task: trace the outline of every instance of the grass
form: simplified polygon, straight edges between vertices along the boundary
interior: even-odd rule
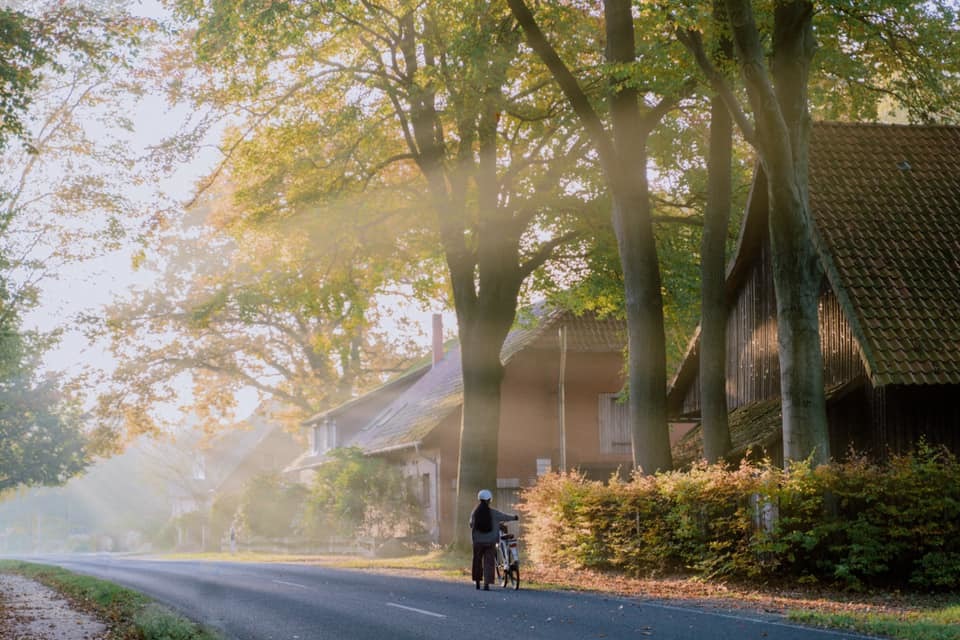
[[[33,579],[50,587],[63,595],[77,607],[89,611],[109,624],[111,640],[218,640],[220,636],[157,604],[144,595],[104,580],[73,573],[59,567],[3,559],[0,563],[0,572],[15,573]]]
[[[326,555],[304,555],[239,552],[234,554],[209,552],[203,553],[184,553],[166,554],[160,557],[167,560],[192,560],[271,563],[312,564],[335,568],[383,570],[405,570],[435,572],[445,575],[454,575],[459,576],[470,567],[470,555],[466,552],[456,552],[444,550],[436,550],[425,554],[392,558],[379,558],[330,554]]]
[[[804,624],[841,629],[905,640],[960,640],[960,603],[939,608],[927,609],[899,614],[873,613],[827,613],[815,611],[791,611],[787,614],[790,619]]]

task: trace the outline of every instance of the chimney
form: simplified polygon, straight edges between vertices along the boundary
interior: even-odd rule
[[[435,367],[442,359],[444,354],[443,325],[441,314],[435,313],[432,317],[432,363]]]

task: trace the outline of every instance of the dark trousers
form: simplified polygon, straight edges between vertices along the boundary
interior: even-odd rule
[[[473,550],[472,575],[473,582],[483,580],[485,586],[495,582],[494,576],[496,556],[496,543],[473,543]]]

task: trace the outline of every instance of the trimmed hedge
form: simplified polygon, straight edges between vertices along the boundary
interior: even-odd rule
[[[587,480],[577,473],[544,475],[537,486],[526,491],[519,509],[526,515],[525,537],[529,556],[540,564],[608,568],[639,576],[678,571],[710,576],[753,578],[775,576],[836,584],[853,589],[868,586],[903,587],[926,590],[960,589],[960,463],[949,451],[920,444],[917,451],[878,465],[862,457],[815,468],[800,462],[783,471],[768,464],[744,463],[738,468],[701,464],[688,471],[634,477],[629,483],[611,479],[609,484]]]

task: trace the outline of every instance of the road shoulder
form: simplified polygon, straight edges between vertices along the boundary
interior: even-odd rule
[[[7,638],[30,638],[34,640],[102,640],[108,637],[109,629],[107,625],[89,613],[77,609],[65,598],[50,588],[36,581],[16,574],[0,573],[0,636]]]

